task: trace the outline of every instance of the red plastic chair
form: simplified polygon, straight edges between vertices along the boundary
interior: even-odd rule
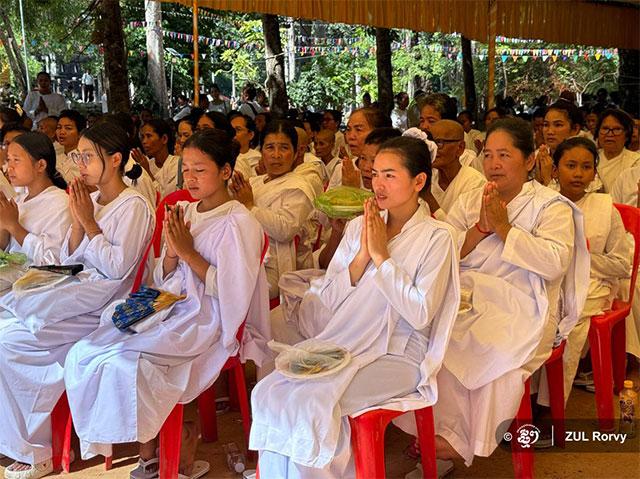
[[[554,428],[554,445],[563,448],[565,447],[565,411],[563,361],[562,360],[566,342],[562,341],[559,346],[553,349],[551,354],[544,364],[546,371],[552,421]]]
[[[640,209],[631,206],[615,204],[621,216],[626,230],[634,236],[635,244],[629,297],[628,301],[614,300],[611,310],[591,318],[589,333],[589,341],[595,389],[595,397],[600,431],[614,431],[614,420],[613,391],[616,395],[622,389],[626,371],[625,319],[630,313],[637,276],[640,254]]]
[[[177,479],[179,468],[182,428],[184,406],[178,403],[172,411],[161,428],[159,436],[160,447],[159,454],[160,463],[159,474],[159,479]],[[248,445],[251,422],[249,401],[247,391],[243,365],[240,360],[239,354],[229,358],[223,367],[222,371],[232,370],[238,398],[246,441]],[[207,442],[217,441],[217,418],[215,404],[215,390],[213,385],[200,395],[197,400],[203,440]],[[264,233],[264,242],[261,257],[261,265],[269,247],[269,237]],[[236,337],[241,344],[245,325],[244,321],[239,329]]]
[[[387,426],[391,420],[406,412],[378,409],[363,414],[355,418],[350,417],[352,451],[354,458],[357,479],[362,479],[385,478],[384,434]],[[436,454],[435,445],[435,433],[432,407],[426,407],[414,411],[417,427],[424,478],[437,478]]]

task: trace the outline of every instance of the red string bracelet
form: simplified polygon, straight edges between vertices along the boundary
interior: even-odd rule
[[[475,224],[475,228],[481,233],[485,235],[488,235],[492,233],[490,231],[486,231],[481,229],[478,222]]]

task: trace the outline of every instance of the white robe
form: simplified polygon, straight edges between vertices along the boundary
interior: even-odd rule
[[[256,168],[258,165],[262,155],[260,151],[250,148],[247,152],[239,154],[236,160],[236,163],[234,169],[241,172],[246,179],[251,177],[256,176]]]
[[[0,306],[14,314],[10,324],[0,330],[0,404],[4,405],[0,411],[0,452],[20,462],[35,464],[51,458],[51,427],[50,414],[64,390],[63,369],[66,355],[73,344],[97,328],[101,312],[105,305],[117,298],[125,297],[131,288],[138,265],[152,234],[153,216],[144,198],[130,189],[126,189],[114,200],[104,207],[96,203],[99,192],[92,193],[96,220],[103,233],[90,240],[86,237],[72,254],[68,253],[69,230],[61,252],[62,264],[82,263],[86,269],[78,275],[78,280],[69,281],[46,291],[31,294],[18,300],[12,291],[0,299]]]
[[[476,188],[484,186],[486,182],[486,178],[472,167],[463,165],[449,186],[443,191],[438,182],[439,178],[439,171],[433,168],[433,176],[431,182],[431,191],[441,208],[432,213],[435,218],[444,221],[448,212],[460,195]]]
[[[584,215],[585,233],[589,242],[590,260],[590,278],[586,302],[579,320],[567,337],[563,358],[565,403],[569,396],[580,358],[587,339],[591,317],[600,314],[609,307],[618,290],[619,280],[630,276],[631,266],[629,255],[629,244],[620,215],[614,207],[610,195],[598,193],[588,193],[576,203]],[[548,386],[546,380],[546,372],[543,368],[538,391],[538,404],[549,406]]]
[[[612,189],[611,194],[614,202],[628,205],[636,207],[638,199],[638,188],[637,184],[640,179],[640,166],[629,169],[616,180]],[[640,282],[636,281],[631,313],[626,320],[626,351],[640,359]],[[623,291],[624,298],[627,298],[628,293]]]
[[[29,200],[25,201],[28,193],[22,193],[15,199],[19,212],[19,222],[28,232],[21,246],[12,236],[6,251],[24,253],[28,258],[30,265],[58,264],[60,260],[60,252],[64,238],[71,223],[71,218],[68,206],[68,196],[64,190],[51,186]]]
[[[616,180],[622,176],[626,175],[630,169],[640,165],[640,153],[628,151],[625,147],[617,157],[608,160],[603,150],[599,149],[599,162],[597,168],[598,174],[603,184],[605,192],[610,192]]]
[[[106,308],[101,317],[100,328],[71,347],[65,365],[65,384],[76,431],[82,442],[83,458],[111,454],[111,444],[136,441],[144,443],[154,438],[175,405],[192,401],[215,381],[227,359],[238,352],[237,330],[248,315],[252,314],[247,323],[268,324],[267,281],[260,259],[264,240],[262,228],[255,218],[237,201],[230,201],[210,211],[197,213],[197,203],[181,203],[185,210],[185,219],[190,221],[195,247],[210,265],[204,283],[182,260],[175,271],[163,277],[163,254],[154,271],[154,283],[158,288],[177,294],[187,294],[187,299],[176,304],[166,319],[137,334],[119,331],[113,324],[112,315],[119,301]]]
[[[434,408],[436,433],[445,438],[470,465],[474,455],[489,456],[497,446],[496,437],[506,430],[508,420],[514,417],[522,398],[524,381],[549,355],[557,328],[564,338],[578,319],[586,296],[589,272],[589,259],[579,210],[563,197],[533,180],[524,184],[521,192],[507,205],[509,220],[513,226],[504,243],[495,233],[481,241],[460,263],[461,288],[472,292],[472,309],[457,318],[442,369],[438,377],[441,399]],[[462,247],[466,233],[479,219],[483,190],[477,189],[461,196],[446,218],[460,233],[459,242]],[[559,317],[558,302],[563,284],[564,318]]]
[[[362,216],[347,224],[344,237],[330,264],[319,292],[320,299],[331,313],[331,320],[317,338],[340,345],[352,353],[352,361],[346,368],[332,376],[302,381],[288,379],[279,372],[274,372],[258,383],[252,394],[253,421],[250,440],[250,449],[260,450],[260,471],[268,477],[288,477],[347,477],[345,469],[350,455],[348,422],[346,416],[395,398],[402,399],[413,391],[413,408],[434,404],[438,394],[434,379],[442,361],[459,301],[459,291],[456,253],[451,231],[446,225],[430,218],[426,210],[420,207],[399,233],[387,243],[391,257],[377,268],[370,262],[356,286],[351,285],[348,267],[359,249]],[[399,364],[395,375],[385,367],[377,368],[398,357],[404,357],[408,361],[403,365]],[[384,372],[388,381],[380,381],[375,372]],[[350,384],[359,384],[359,389],[350,388]],[[401,410],[407,404],[395,404]]]
[[[178,166],[180,157],[175,155],[168,155],[163,164],[162,167],[158,167],[155,162],[155,159],[150,158],[149,161],[150,170],[154,177],[154,185],[156,189],[160,194],[161,199],[174,192],[177,190]]]
[[[251,211],[262,225],[269,238],[270,243],[269,252],[269,257],[265,264],[270,291],[270,298],[276,297],[278,293],[277,283],[280,276],[284,273],[296,269],[296,252],[294,242],[294,237],[299,234],[303,225],[313,209],[313,201],[315,194],[307,181],[297,174],[292,172],[265,183],[267,175],[249,178],[254,196],[254,206]]]

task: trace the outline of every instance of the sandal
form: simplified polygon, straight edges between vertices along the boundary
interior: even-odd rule
[[[52,460],[49,459],[38,464],[31,465],[29,469],[19,471],[11,469],[16,465],[21,463],[16,461],[5,469],[4,476],[5,479],[39,479],[53,472],[53,467]]]
[[[156,479],[159,475],[159,459],[157,456],[146,461],[140,458],[139,459],[137,468],[130,472],[130,479]]]
[[[210,469],[210,465],[208,462],[201,460],[196,460],[193,464],[192,474],[188,476],[183,474],[178,474],[178,479],[197,479],[205,475]]]

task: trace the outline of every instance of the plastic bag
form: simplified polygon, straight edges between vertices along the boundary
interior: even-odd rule
[[[292,346],[270,341],[267,346],[279,353],[275,360],[276,369],[284,375],[290,378],[301,379],[308,379],[328,376],[341,370],[350,362],[351,356],[349,352],[340,346],[320,340],[310,339],[296,345]]]
[[[68,279],[72,278],[72,276],[49,271],[30,268],[26,273],[13,284],[13,291],[17,297],[21,297],[25,295],[48,290]]]
[[[332,189],[318,196],[314,202],[316,208],[328,216],[332,218],[351,219],[363,213],[365,200],[373,196],[372,192],[353,187],[341,186]]]
[[[0,271],[10,266],[20,266],[25,264],[27,260],[27,256],[22,253],[8,253],[4,251],[0,251]]]

